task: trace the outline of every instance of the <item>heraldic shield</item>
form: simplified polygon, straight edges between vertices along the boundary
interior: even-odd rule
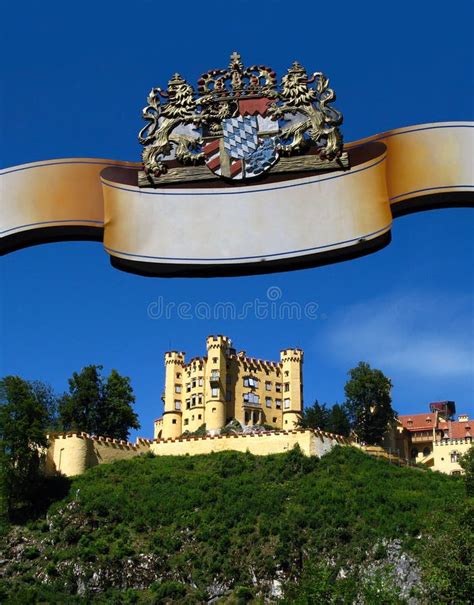
[[[242,115],[222,120],[222,135],[218,137],[213,137],[204,144],[203,149],[207,165],[216,175],[237,180],[259,176],[270,168],[278,159],[279,155],[277,147],[277,136],[279,129],[278,122],[259,114],[251,116]]]
[[[320,72],[308,73],[298,62],[294,62],[278,84],[274,70],[264,65],[244,66],[238,53],[233,52],[228,68],[210,70],[200,76],[197,91],[179,74],[175,74],[168,83],[168,89],[153,88],[148,97],[148,105],[142,112],[147,124],[139,133],[139,139],[143,146],[143,170],[139,175],[139,186],[145,187],[198,180],[226,179],[241,182],[266,174],[347,169],[349,165],[338,127],[342,121],[342,115],[329,105],[336,95],[328,86],[329,80]]]

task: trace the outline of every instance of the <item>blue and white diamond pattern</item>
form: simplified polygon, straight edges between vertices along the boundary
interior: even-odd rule
[[[240,116],[223,120],[223,129],[224,147],[230,157],[240,159],[246,159],[258,148],[258,136],[257,138],[258,127],[257,118],[253,116]]]

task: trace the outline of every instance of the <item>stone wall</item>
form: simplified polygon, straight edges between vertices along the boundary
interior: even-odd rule
[[[135,443],[104,437],[94,437],[84,433],[69,432],[60,434],[48,435],[49,445],[44,461],[45,471],[49,474],[60,473],[67,476],[71,476],[81,474],[87,469],[97,465],[123,459],[129,459],[149,451],[151,441],[140,439]]]
[[[256,455],[266,455],[286,452],[298,445],[306,456],[321,456],[330,451],[336,444],[351,445],[350,441],[342,437],[321,431],[296,429],[289,431],[268,432],[249,434],[209,436],[156,440],[139,439],[134,443],[103,437],[94,437],[84,433],[65,433],[50,435],[48,449],[44,456],[44,469],[49,474],[60,473],[67,476],[77,475],[94,466],[123,459],[129,459],[149,451],[157,455],[193,455],[232,450],[242,452],[249,451]]]
[[[349,440],[327,432],[299,429],[288,431],[280,431],[233,435],[223,435],[156,440],[150,444],[150,451],[156,455],[194,455],[231,450],[243,452],[248,451],[256,455],[266,455],[287,452],[298,444],[304,454],[310,456],[314,455],[321,456],[331,450],[336,444],[349,445]]]

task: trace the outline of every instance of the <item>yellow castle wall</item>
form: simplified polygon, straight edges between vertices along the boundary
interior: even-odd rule
[[[100,464],[108,463],[123,459],[129,459],[149,451],[150,445],[147,440],[141,440],[136,444],[114,439],[99,437],[91,437],[85,433],[68,433],[59,435],[49,436],[49,446],[44,458],[44,469],[47,474],[59,473],[69,477],[83,473],[87,469]]]
[[[161,440],[152,442],[149,450],[156,455],[194,455],[233,450],[241,452],[249,452],[256,455],[266,455],[287,452],[298,444],[304,454],[310,456],[322,456],[338,444],[343,445],[350,445],[349,440],[331,434],[318,431],[296,430],[255,434],[233,435],[222,435]]]
[[[61,473],[66,476],[79,475],[94,466],[123,459],[129,459],[150,451],[156,455],[193,455],[232,450],[242,452],[249,451],[256,455],[283,453],[298,445],[306,456],[322,456],[336,445],[351,445],[350,440],[325,432],[299,429],[298,430],[241,435],[224,435],[170,439],[154,441],[139,439],[136,444],[105,438],[91,437],[85,433],[69,433],[49,436],[49,447],[43,458],[44,468],[47,474]]]
[[[469,449],[474,446],[471,439],[453,439],[448,441],[434,442],[433,445],[433,469],[448,474],[460,474],[464,472],[458,462],[459,456],[466,454]],[[455,458],[451,458],[453,454]]]

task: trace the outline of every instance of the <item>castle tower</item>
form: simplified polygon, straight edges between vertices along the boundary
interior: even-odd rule
[[[175,438],[181,436],[182,432],[182,414],[183,392],[185,353],[173,351],[165,353],[165,384],[164,403],[163,426],[162,434],[163,438]]]
[[[228,350],[231,344],[229,338],[224,336],[219,335],[217,336],[209,336],[206,341],[207,354],[207,358],[205,382],[205,418],[207,431],[216,434],[225,426],[226,418],[226,390],[227,358]]]
[[[302,349],[286,349],[281,351],[280,356],[280,360],[282,371],[283,393],[283,429],[292,429],[296,427],[302,411],[303,405],[303,388],[302,375],[303,353]]]

